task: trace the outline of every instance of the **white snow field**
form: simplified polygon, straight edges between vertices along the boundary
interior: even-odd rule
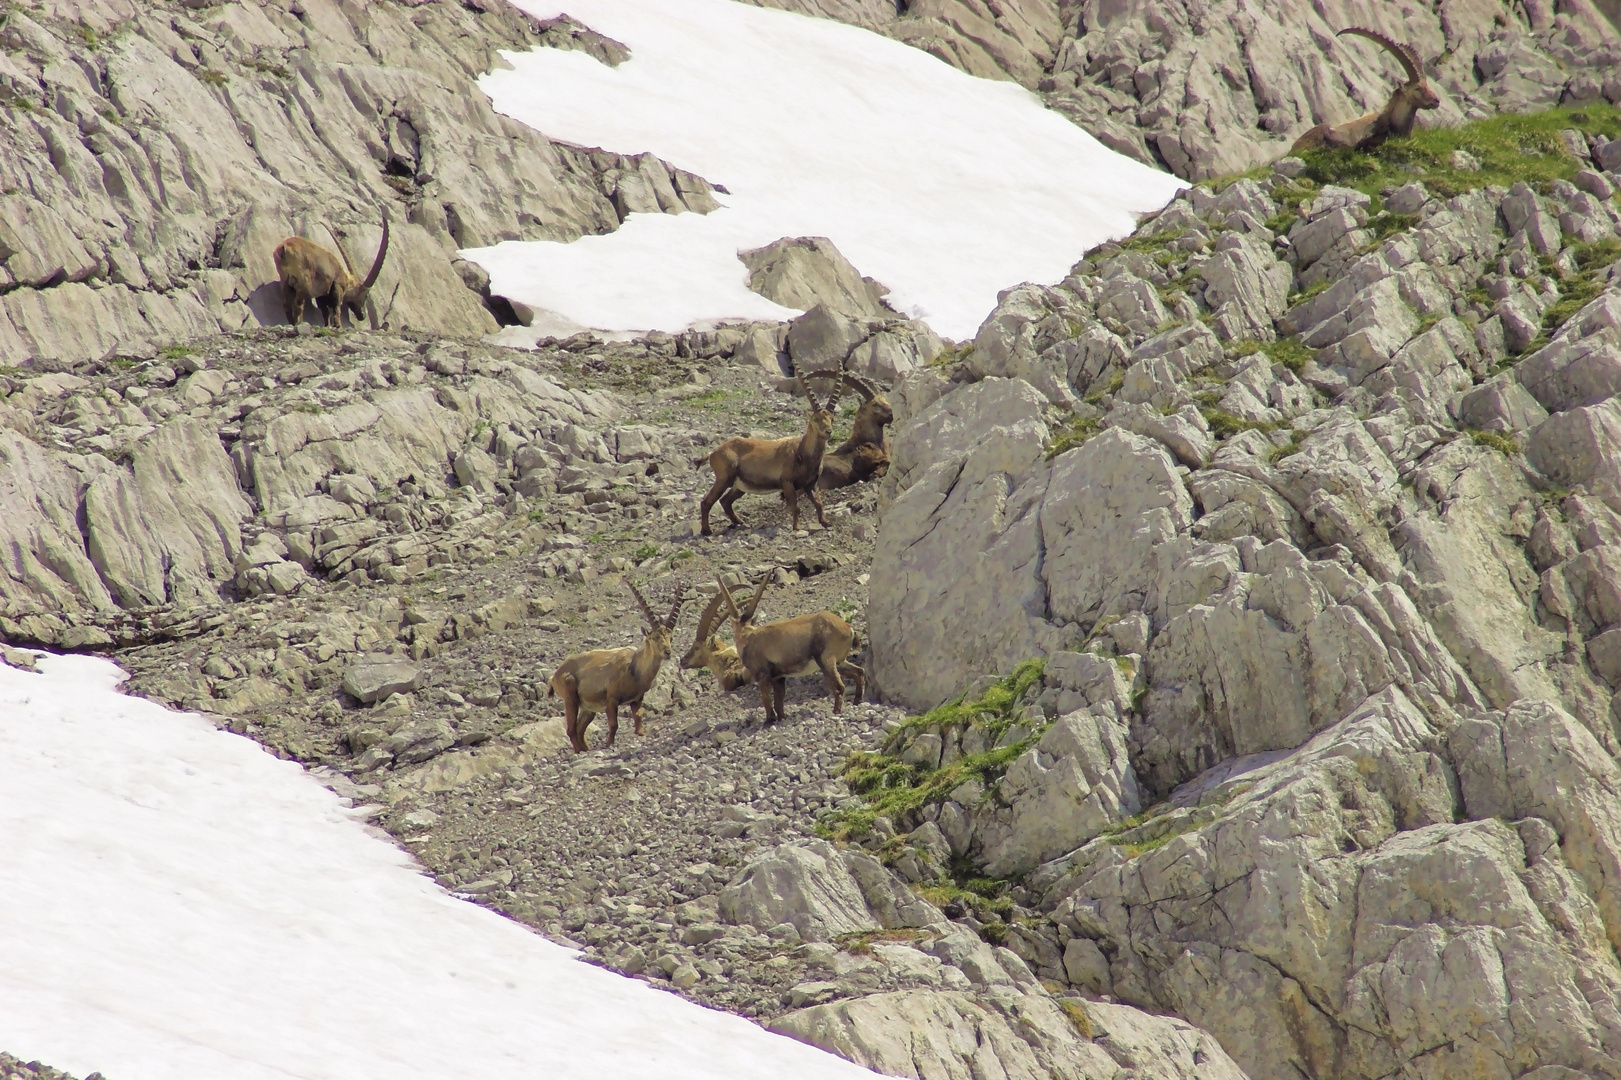
[[[453,898],[417,871],[407,855],[346,814],[338,798],[292,763],[279,761],[245,738],[216,730],[206,720],[118,694],[119,669],[101,658],[44,657],[39,675],[0,666],[0,1049],[83,1074],[99,1068],[116,1080],[284,1080],[288,1078],[465,1080],[676,1080],[767,1077],[843,1080],[874,1075],[836,1057],[595,967],[486,909]]]
[[[564,14],[630,47],[632,59],[613,69],[580,52],[549,49],[506,55],[514,69],[492,72],[480,82],[498,109],[556,139],[621,152],[650,152],[728,189],[714,214],[634,214],[615,232],[570,243],[512,242],[462,253],[491,271],[494,291],[580,325],[608,331],[677,330],[729,318],[781,319],[791,312],[749,291],[736,253],[786,236],[827,235],[859,270],[891,287],[890,303],[951,339],[970,337],[994,306],[998,291],[1023,281],[1058,282],[1087,248],[1132,231],[1136,217],[1164,206],[1184,183],[1109,150],[1016,84],[975,79],[910,46],[841,23],[721,0],[516,0],[519,7],[542,19]]]

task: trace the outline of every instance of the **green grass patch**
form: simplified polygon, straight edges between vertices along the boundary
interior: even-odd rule
[[[1079,447],[1101,430],[1101,420],[1093,417],[1074,417],[1066,426],[1052,436],[1046,456],[1048,461],[1067,451]]]
[[[1275,463],[1298,452],[1301,448],[1304,439],[1308,433],[1295,428],[1291,433],[1291,440],[1287,445],[1274,448],[1267,456],[1269,462]]]
[[[1408,137],[1391,139],[1373,150],[1329,149],[1306,151],[1299,155],[1307,162],[1306,176],[1319,183],[1351,187],[1376,198],[1383,189],[1416,180],[1443,198],[1490,185],[1511,186],[1520,181],[1542,189],[1556,179],[1569,179],[1584,166],[1568,153],[1559,133],[1569,128],[1613,138],[1621,134],[1621,110],[1606,104],[1554,108],[1533,114],[1505,114],[1455,127],[1418,128]],[[1479,171],[1455,168],[1450,159],[1460,149],[1480,163]]]
[[[198,80],[215,87],[223,86],[228,82],[228,76],[224,72],[209,68],[198,68],[193,73]]]
[[[99,50],[102,44],[102,39],[99,33],[92,27],[83,23],[75,23],[73,27],[73,33],[83,45],[92,50]]]
[[[1218,439],[1225,439],[1246,431],[1257,431],[1268,433],[1279,429],[1282,425],[1277,422],[1247,420],[1212,407],[1204,407],[1201,411],[1213,435]]]
[[[1011,745],[969,755],[937,770],[904,763],[893,753],[908,734],[921,727],[979,727],[990,743],[1000,740],[1020,717],[1023,697],[1030,688],[1039,684],[1044,670],[1044,659],[1024,662],[971,701],[961,697],[908,720],[889,737],[882,752],[855,752],[848,760],[842,774],[852,792],[862,799],[861,805],[837,811],[818,822],[817,832],[834,840],[847,841],[866,835],[878,817],[894,819],[928,804],[945,801],[953,790],[973,779],[989,786],[1045,731],[1045,725]]]
[[[1511,436],[1501,433],[1467,428],[1467,432],[1476,444],[1496,450],[1506,455],[1512,456],[1519,453],[1521,448],[1517,440]]]
[[[633,552],[632,557],[636,562],[642,562],[658,556],[661,552],[660,547],[656,544],[649,542],[641,545]]]
[[[1297,337],[1290,337],[1276,340],[1262,345],[1261,350],[1275,363],[1279,363],[1297,375],[1304,370],[1306,363],[1315,356],[1316,351],[1307,346]]]
[[[1400,214],[1387,211],[1382,211],[1369,218],[1365,228],[1372,231],[1373,235],[1370,246],[1376,246],[1392,235],[1407,231],[1416,225],[1419,219],[1417,214]]]
[[[163,348],[159,354],[160,358],[166,360],[171,360],[183,358],[191,355],[194,350],[188,346],[182,345],[171,345]]]
[[[1094,1029],[1091,1023],[1089,1015],[1083,1003],[1078,999],[1057,999],[1059,1006],[1080,1036],[1090,1041],[1094,1039]]]
[[[1316,297],[1330,287],[1331,282],[1325,280],[1316,283],[1309,287],[1288,297],[1287,302],[1290,307],[1298,305]]]
[[[1100,387],[1095,386],[1086,396],[1084,400],[1089,404],[1096,405],[1100,403],[1105,395],[1116,393],[1123,386],[1124,372],[1117,372],[1108,383]]]
[[[925,932],[917,929],[900,928],[896,929],[855,932],[838,936],[834,942],[843,951],[853,955],[870,955],[874,944],[889,942],[911,942],[925,936]]]
[[[1604,286],[1597,278],[1597,272],[1621,256],[1621,241],[1606,239],[1601,241],[1574,245],[1570,250],[1577,267],[1577,272],[1573,274],[1561,273],[1552,259],[1545,259],[1543,270],[1558,281],[1561,296],[1543,312],[1542,325],[1545,333],[1524,350],[1528,353],[1545,343],[1545,339],[1600,294]]]

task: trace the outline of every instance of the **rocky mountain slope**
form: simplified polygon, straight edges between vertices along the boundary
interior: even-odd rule
[[[1612,0],[1538,0],[1526,3],[1485,0],[1384,3],[1255,4],[1240,0],[1173,4],[1155,0],[1022,0],[998,3],[967,0],[756,0],[760,4],[851,22],[911,43],[979,77],[1009,78],[1041,93],[1047,102],[1112,148],[1195,181],[1243,170],[1281,156],[1302,132],[1318,122],[1338,122],[1382,107],[1401,76],[1393,60],[1375,46],[1333,37],[1343,27],[1360,24],[1416,46],[1443,100],[1434,124],[1585,101],[1621,102],[1621,7]]]
[[[521,353],[425,332],[241,328],[199,344],[0,373],[0,661],[27,666],[26,644],[110,650],[133,674],[131,691],[205,714],[308,768],[396,837],[441,882],[611,966],[902,1077],[1608,1077],[1621,1075],[1621,910],[1617,910],[1621,493],[1615,396],[1621,388],[1621,115],[1592,99],[1584,108],[1431,135],[1369,155],[1315,154],[1190,190],[1128,240],[1086,254],[1061,285],[1010,287],[973,342],[952,348],[872,305],[856,269],[800,320],[607,344],[584,335]],[[623,723],[615,748],[569,754],[545,679],[568,652],[640,640],[627,578],[664,606],[678,589],[763,576],[768,617],[827,607],[852,621],[881,699],[833,713],[818,679],[794,682],[786,723],[766,728],[753,690],[722,694],[710,675],[665,664],[640,738]],[[892,383],[893,464],[882,482],[829,494],[828,526],[794,533],[774,499],[744,499],[745,527],[694,535],[705,451],[726,434],[798,431],[805,413],[784,372],[839,363]]]
[[[542,26],[506,3],[240,2],[212,5],[167,0],[12,0],[0,14],[0,270],[0,363],[43,369],[111,357],[146,359],[163,347],[216,333],[286,322],[270,252],[285,235],[304,235],[330,246],[332,229],[362,273],[377,249],[384,214],[393,222],[391,250],[373,294],[376,318],[390,327],[454,335],[482,334],[517,316],[489,295],[487,274],[456,256],[458,249],[517,239],[568,240],[613,230],[627,213],[714,209],[709,184],[647,155],[631,158],[559,144],[493,111],[475,80],[502,62],[497,51],[549,44],[587,49],[617,61],[615,46],[566,23]]]

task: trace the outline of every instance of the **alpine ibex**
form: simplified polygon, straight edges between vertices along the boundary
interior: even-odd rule
[[[598,712],[606,712],[608,727],[607,747],[613,747],[618,724],[617,710],[622,705],[629,705],[636,734],[642,734],[641,706],[644,695],[653,686],[663,661],[669,656],[672,636],[685,597],[686,585],[678,588],[668,617],[661,623],[635,585],[628,585],[647,622],[649,628],[639,647],[594,650],[569,656],[559,666],[549,681],[548,695],[561,697],[565,713],[565,729],[576,754],[588,750],[584,733]]]
[[[345,309],[351,313],[353,322],[357,322],[364,316],[370,290],[380,274],[389,246],[389,222],[386,213],[382,219],[382,234],[379,250],[365,279],[358,277],[343,245],[333,237],[342,260],[322,247],[301,237],[288,237],[274,249],[273,258],[282,286],[288,323],[296,326],[301,322],[306,303],[314,300],[330,328],[341,328]]]
[[[735,648],[721,639],[716,632],[725,617],[720,610],[726,599],[718,592],[701,614],[693,643],[679,663],[683,670],[706,668],[714,674],[723,692],[732,692],[750,681]],[[746,622],[753,617],[755,607],[752,603],[744,611],[743,618]]]
[[[825,610],[754,627],[751,620],[771,577],[761,579],[746,616],[740,612],[724,583],[720,583],[720,596],[733,617],[735,649],[749,680],[759,686],[767,724],[784,719],[785,678],[820,670],[832,696],[834,714],[842,713],[844,689],[842,675],[849,675],[854,682],[854,699],[858,704],[863,698],[865,671],[847,659],[854,645],[854,633],[844,620]]]
[[[700,503],[701,535],[712,535],[708,515],[717,499],[733,525],[742,526],[732,506],[742,494],[778,492],[790,509],[793,530],[799,528],[798,495],[803,491],[811,500],[823,529],[828,527],[824,507],[816,485],[821,473],[823,458],[843,384],[840,371],[818,370],[797,380],[810,408],[804,435],[773,440],[742,437],[728,439],[709,455],[708,462],[715,475],[715,482]],[[806,382],[807,378],[838,380],[826,405],[818,404]]]
[[[1377,147],[1390,137],[1410,135],[1415,125],[1418,111],[1438,108],[1440,99],[1427,82],[1419,56],[1410,45],[1400,44],[1377,32],[1361,27],[1349,27],[1338,33],[1364,37],[1377,43],[1392,53],[1401,64],[1408,80],[1395,91],[1383,109],[1339,124],[1320,124],[1309,129],[1292,146],[1291,153],[1323,148],[1351,148],[1367,150]]]
[[[849,373],[844,373],[841,380],[861,394],[864,400],[854,417],[851,434],[840,446],[824,455],[821,475],[817,483],[819,489],[826,490],[880,478],[888,471],[889,449],[886,428],[894,419],[891,406],[872,384]]]

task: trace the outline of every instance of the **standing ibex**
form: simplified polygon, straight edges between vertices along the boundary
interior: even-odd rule
[[[833,713],[842,713],[844,684],[840,673],[849,675],[855,683],[854,699],[858,704],[863,698],[865,671],[847,660],[854,644],[854,633],[844,620],[825,610],[753,627],[751,619],[770,580],[769,574],[761,580],[745,616],[739,610],[724,583],[720,583],[720,597],[733,615],[735,649],[748,678],[760,688],[766,724],[782,720],[786,677],[807,674],[819,668],[833,698]]]
[[[823,529],[828,527],[822,500],[816,488],[836,407],[843,388],[840,371],[818,370],[798,380],[810,408],[804,435],[773,440],[741,437],[728,439],[709,455],[708,462],[715,475],[715,482],[700,503],[701,535],[712,535],[708,515],[717,499],[733,525],[743,525],[732,507],[741,494],[779,492],[790,510],[793,530],[799,528],[798,494],[803,491],[811,500]],[[838,379],[826,405],[819,405],[805,381],[809,379]]]
[[[379,250],[365,279],[358,277],[343,245],[336,243],[343,261],[324,248],[301,237],[288,237],[274,249],[273,258],[283,290],[288,324],[296,325],[302,321],[305,304],[313,299],[321,311],[329,327],[341,329],[344,310],[348,310],[356,323],[364,316],[369,293],[382,269],[389,245],[389,222],[385,213],[382,220],[382,235]]]
[[[644,695],[653,685],[662,664],[670,653],[671,637],[685,597],[686,585],[678,588],[668,618],[661,623],[634,584],[628,585],[649,626],[641,646],[588,651],[570,656],[561,663],[549,682],[548,697],[554,694],[562,699],[565,713],[565,728],[575,753],[586,752],[585,731],[598,712],[606,712],[608,727],[607,747],[613,747],[618,723],[617,712],[620,705],[629,705],[636,734],[642,733],[641,705]]]
[[[1320,124],[1309,129],[1292,146],[1291,153],[1323,148],[1351,148],[1366,150],[1375,148],[1392,136],[1409,136],[1414,128],[1418,111],[1436,109],[1441,101],[1428,83],[1419,56],[1410,45],[1400,44],[1377,32],[1362,27],[1351,27],[1338,32],[1368,38],[1391,52],[1402,65],[1408,80],[1394,92],[1383,110],[1336,124]]]
[[[817,483],[818,489],[827,490],[879,478],[886,474],[889,463],[889,448],[885,427],[894,420],[891,406],[872,384],[849,373],[840,376],[846,384],[861,394],[864,400],[854,417],[851,434],[840,446],[824,455],[821,475]]]

